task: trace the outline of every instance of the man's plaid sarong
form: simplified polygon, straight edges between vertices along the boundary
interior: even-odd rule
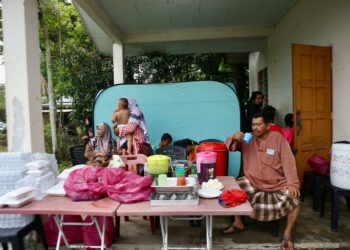
[[[268,192],[260,191],[252,186],[247,178],[244,177],[237,179],[237,181],[241,188],[241,189],[247,193],[248,200],[253,208],[253,213],[251,216],[251,218],[261,221],[268,221],[277,220],[291,212],[294,208],[298,206],[300,202],[300,198],[292,198],[287,195],[284,191]]]

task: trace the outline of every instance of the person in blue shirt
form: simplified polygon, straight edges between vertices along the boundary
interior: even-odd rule
[[[152,146],[153,152],[156,154],[159,149],[162,148],[163,148],[171,144],[172,140],[172,136],[168,133],[164,133],[161,138],[161,142],[157,144],[153,145]]]

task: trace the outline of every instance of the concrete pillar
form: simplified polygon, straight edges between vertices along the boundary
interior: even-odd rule
[[[254,91],[258,90],[258,71],[259,53],[261,52],[253,52],[249,54],[249,90],[251,94]]]
[[[7,120],[8,150],[13,151],[33,152],[44,151],[44,142],[43,125],[41,96],[40,75],[39,45],[38,24],[38,15],[37,0],[3,0],[3,26],[4,48],[5,74],[6,110]]]
[[[124,60],[123,45],[121,44],[113,44],[113,61],[114,79],[114,84],[119,84],[124,83]]]

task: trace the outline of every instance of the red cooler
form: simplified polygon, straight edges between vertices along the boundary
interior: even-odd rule
[[[202,142],[197,148],[197,152],[206,151],[212,151],[217,153],[216,164],[216,175],[219,176],[227,176],[228,160],[228,151],[225,144],[221,142]]]

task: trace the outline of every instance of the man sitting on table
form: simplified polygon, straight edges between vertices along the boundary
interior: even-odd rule
[[[292,229],[297,219],[300,209],[299,187],[300,185],[296,169],[296,165],[294,157],[288,143],[280,133],[273,131],[269,131],[269,125],[264,113],[260,112],[253,115],[252,123],[253,137],[251,141],[247,144],[243,142],[244,133],[239,132],[227,139],[226,143],[230,151],[240,150],[243,155],[243,168],[245,176],[237,180],[241,188],[247,193],[248,199],[253,208],[253,213],[251,217],[260,221],[270,221],[279,219],[287,215],[287,224],[283,234],[282,243],[282,249],[294,249],[294,243],[292,239]],[[222,231],[225,234],[235,233],[244,230],[244,225],[241,216],[236,216],[233,224]]]

